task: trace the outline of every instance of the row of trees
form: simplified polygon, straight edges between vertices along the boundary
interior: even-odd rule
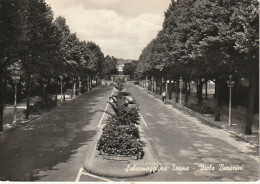
[[[109,61],[105,60],[104,55],[98,45],[92,42],[80,41],[76,34],[71,32],[64,17],[58,17],[54,20],[51,7],[46,4],[44,0],[1,0],[0,3],[0,131],[3,131],[3,115],[4,101],[7,94],[6,90],[8,86],[14,86],[13,76],[19,76],[20,80],[18,86],[25,86],[26,90],[27,103],[26,118],[29,118],[30,93],[32,88],[39,86],[44,89],[48,85],[52,86],[56,94],[56,102],[57,98],[58,86],[63,85],[62,80],[68,85],[75,82],[79,83],[79,79],[82,83],[82,88],[91,88],[92,80],[96,77],[103,77],[109,74],[110,70],[103,70],[104,66],[110,67]]]
[[[129,75],[130,76],[130,80],[135,79],[135,76],[137,68],[138,61],[136,60],[134,60],[130,62],[124,64],[123,70],[123,74],[125,75]]]
[[[202,99],[202,86],[206,81],[211,80],[215,82],[216,88],[216,97],[215,120],[220,121],[221,93],[226,86],[226,82],[231,74],[236,81],[244,77],[249,80],[248,109],[245,132],[247,134],[252,134],[251,130],[255,104],[258,93],[259,73],[259,14],[258,16],[259,2],[256,0],[239,0],[235,1],[229,0],[181,0],[175,1],[173,0],[165,14],[165,19],[163,24],[163,28],[157,35],[143,50],[138,60],[137,71],[139,78],[146,78],[151,79],[153,76],[158,83],[162,82],[162,77],[166,80],[174,80],[177,85],[181,76],[185,83],[185,89],[192,80],[196,83],[198,91],[198,102],[201,103]]]

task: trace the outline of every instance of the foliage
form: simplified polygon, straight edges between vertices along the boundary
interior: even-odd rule
[[[246,77],[252,84],[249,90],[258,90],[255,92],[250,92],[250,94],[258,94],[259,89],[255,86],[259,81],[259,1],[255,0],[250,1],[242,0],[235,1],[229,0],[187,0],[185,1],[172,1],[166,12],[162,30],[157,35],[143,50],[138,60],[137,71],[139,78],[161,78],[174,79],[177,83],[181,75],[185,82],[196,81],[203,81],[212,80],[216,82],[216,88],[220,89],[221,81],[228,80],[228,75],[233,75],[233,78],[241,78]],[[216,115],[219,116],[221,90],[216,90]],[[256,102],[255,95],[249,99],[248,107],[248,119],[253,116],[249,112],[253,112],[252,103]],[[200,100],[202,90],[198,90],[198,97]],[[197,82],[197,86],[201,87],[204,82]],[[256,84],[253,80],[257,80]]]
[[[205,104],[197,105],[199,104],[188,104],[185,106],[192,110],[202,114],[214,114],[214,110],[212,108]]]
[[[119,92],[110,97],[108,102],[111,106],[114,112],[115,113],[105,112],[111,116],[108,118],[106,126],[103,128],[103,132],[101,137],[98,142],[97,149],[102,152],[107,154],[122,155],[143,155],[143,143],[140,139],[139,132],[138,128],[135,126],[139,124],[140,117],[138,112],[138,108],[136,102],[133,98],[130,93],[126,92],[120,92]],[[117,84],[118,88],[123,86],[120,80]]]
[[[107,55],[104,60],[102,68],[103,68],[102,71],[102,76],[107,79],[110,79],[111,75],[117,75],[118,73],[117,65],[117,61],[118,59],[112,56],[112,57],[108,55]]]
[[[30,106],[30,112],[33,114],[37,114],[42,113],[42,112],[52,108],[55,106],[56,106],[56,104],[55,100],[53,100],[51,96],[46,97],[48,98],[42,99],[40,100],[35,102],[34,105]]]
[[[110,98],[108,103],[110,104],[112,109],[113,109],[114,113],[106,112],[117,120],[115,121],[121,122],[121,124],[134,124],[138,125],[140,123],[138,123],[140,116],[139,118],[138,108],[136,103],[134,100],[130,100],[125,96],[124,96],[122,92],[120,94],[120,92],[116,94],[118,95],[114,95],[111,97]],[[129,105],[132,104],[136,104],[132,106]]]
[[[11,79],[13,71],[6,70],[14,63],[23,63],[19,72],[21,79],[18,83],[24,88],[26,84],[27,107],[28,109],[27,119],[29,115],[29,100],[31,88],[39,84],[43,87],[48,82],[48,87],[53,86],[57,89],[58,81],[62,75],[68,86],[73,82],[71,77],[81,77],[82,81],[82,86],[86,86],[87,77],[94,78],[102,72],[103,68],[104,56],[99,46],[93,42],[80,41],[76,34],[71,32],[69,27],[66,23],[66,19],[62,17],[58,17],[53,21],[53,13],[50,6],[46,4],[45,0],[2,0],[0,3],[0,63],[0,131],[2,131],[3,111],[4,99],[6,95],[4,95],[4,80],[7,86],[9,85],[14,86]],[[55,85],[50,85],[49,81],[54,81]]]
[[[114,86],[119,92],[124,90],[125,89],[124,86],[123,81],[122,83],[121,79],[119,79],[115,81]]]
[[[135,126],[123,125],[115,119],[112,117],[108,119],[107,124],[103,129],[103,132],[101,137],[98,142],[97,146],[97,150],[102,151],[102,152],[107,154],[122,155],[126,155],[130,156],[131,155],[142,154],[143,152],[142,147],[143,149],[143,144],[141,140],[140,142],[138,128]]]
[[[123,70],[123,74],[126,75],[130,75],[130,79],[131,77],[132,79],[135,74],[137,67],[137,62],[136,60],[132,60],[134,61],[124,64]]]

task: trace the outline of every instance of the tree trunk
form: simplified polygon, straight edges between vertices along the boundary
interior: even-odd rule
[[[175,84],[176,84],[175,87],[175,98],[176,96],[175,100],[177,104],[179,101],[179,95],[180,91],[179,84],[179,80],[177,80]]]
[[[169,82],[169,86],[168,84],[169,92],[169,98],[171,101],[172,97],[172,84],[170,79]]]
[[[90,76],[90,89],[92,89],[92,84],[93,86],[92,81],[92,76]]]
[[[17,84],[17,99],[18,101],[22,98],[21,95],[22,97],[21,91],[22,93],[22,85],[20,79],[19,82]]]
[[[208,81],[205,81],[205,96],[206,94],[205,98],[208,99]]]
[[[155,82],[155,92],[157,95],[158,91],[158,79],[156,77]]]
[[[254,112],[255,103],[257,90],[257,81],[258,75],[254,74],[253,73],[250,79],[250,87],[249,96],[247,112],[246,119],[245,134],[247,135],[251,135],[252,133],[252,124]]]
[[[4,92],[3,90],[4,98],[4,107],[6,105],[6,101],[7,87],[7,81],[8,80],[4,79]]]
[[[199,82],[198,77],[196,80],[196,96],[198,99],[199,88],[198,90]]]
[[[56,102],[58,102],[57,98],[58,94],[58,80],[54,79],[55,87],[55,102],[56,106],[58,103]]]
[[[153,87],[153,83],[150,77],[149,81],[150,79],[150,90],[152,93],[152,87],[153,89],[152,85]]]
[[[4,92],[4,81],[3,83],[4,77],[4,73],[3,68],[1,68],[0,75],[0,132],[3,132],[3,118],[4,102],[4,97],[5,99]]]
[[[159,95],[163,94],[162,93],[162,87],[163,85],[160,79],[159,87],[160,85],[159,91]]]
[[[30,88],[31,76],[32,75],[28,74],[26,86],[26,90],[27,102],[26,117],[26,119],[29,119],[30,109]]]
[[[73,80],[73,84],[72,97],[76,96],[76,79],[75,78],[71,79]]]
[[[221,100],[221,89],[220,85],[221,87],[220,81],[221,83],[220,79],[216,79],[215,82],[215,93],[216,97],[215,101],[216,99],[215,103],[216,101],[215,106],[215,119],[213,120],[217,121],[220,121],[220,116]]]
[[[43,93],[45,93],[43,81],[42,79],[39,80],[40,90],[40,94],[43,100],[44,98],[45,100],[45,94]],[[37,89],[37,91],[38,91],[38,90]]]
[[[152,92],[154,92],[154,80],[152,80]]]
[[[189,92],[188,94],[189,96],[191,92],[190,87],[190,82],[191,84],[190,80],[188,84],[189,90],[188,88]]]
[[[201,78],[199,78],[197,85],[197,92],[198,104],[201,104],[202,102],[202,93],[203,83]]]
[[[236,80],[235,82],[234,91],[233,89],[234,93],[232,96],[232,106],[235,107],[238,105],[239,97],[239,90],[240,90],[239,86],[238,82],[239,84],[239,80]]]
[[[185,99],[184,104],[187,105],[188,103],[189,95],[188,86],[188,82],[185,82]]]

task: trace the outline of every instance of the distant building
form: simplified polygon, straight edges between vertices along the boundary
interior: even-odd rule
[[[124,64],[119,64],[118,63],[117,68],[120,73],[124,71],[123,70]]]

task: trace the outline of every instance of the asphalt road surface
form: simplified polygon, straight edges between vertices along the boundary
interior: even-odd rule
[[[259,170],[259,150],[251,145],[240,140],[228,133],[205,122],[193,117],[182,111],[178,110],[171,105],[163,103],[160,99],[156,99],[141,88],[129,83],[126,87],[127,91],[131,92],[138,102],[141,114],[147,126],[144,126],[144,131],[151,143],[152,147],[152,151],[154,156],[160,164],[162,169],[156,173],[146,177],[133,179],[136,181],[253,181],[258,180]]]
[[[161,170],[154,174],[145,177],[121,180],[119,181],[254,181],[258,179],[259,168],[258,149],[234,137],[230,134],[224,131],[199,120],[162,102],[146,92],[141,88],[130,83],[126,85],[127,91],[131,92],[139,104],[140,112],[143,119],[141,125],[147,138],[152,144],[151,150],[152,154],[160,165]],[[105,87],[101,87],[79,97],[74,100],[56,108],[49,113],[23,127],[7,133],[5,137],[2,136],[0,146],[0,180],[21,181],[116,181],[119,180],[99,177],[94,176],[85,172],[83,168],[86,156],[92,152],[93,143],[93,139],[103,116],[103,111],[107,106],[106,101],[112,92],[113,88],[109,86]],[[233,167],[232,170],[224,171],[219,170],[223,166],[227,169]]]
[[[104,181],[103,179],[92,177],[79,171],[84,167],[86,153],[93,150],[87,150],[96,132],[98,124],[103,114],[103,111],[106,105],[106,101],[111,94],[113,88],[108,86],[95,89],[88,93],[80,96],[74,100],[66,103],[54,109],[49,113],[21,128],[9,132],[1,137],[0,150],[0,180],[19,181],[74,181],[78,179],[80,181]]]

